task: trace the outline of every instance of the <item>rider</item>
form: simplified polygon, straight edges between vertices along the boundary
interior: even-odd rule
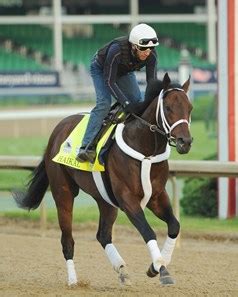
[[[134,110],[135,103],[143,101],[137,80],[134,71],[146,66],[146,81],[157,78],[157,57],[154,47],[159,44],[156,32],[153,28],[146,24],[139,24],[131,29],[129,36],[116,38],[97,51],[92,61],[90,68],[90,73],[93,80],[96,96],[96,106],[92,109],[86,131],[82,143],[76,159],[82,162],[86,161],[93,162],[96,156],[95,146],[93,142],[101,127],[104,119],[109,113],[111,105],[111,96],[113,96],[123,107],[126,112],[132,113]]]

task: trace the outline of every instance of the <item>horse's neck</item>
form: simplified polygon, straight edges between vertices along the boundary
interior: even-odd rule
[[[124,131],[124,139],[128,145],[137,151],[145,155],[145,156],[156,155],[164,152],[166,148],[167,142],[166,138],[162,135],[157,132],[152,132],[149,127],[140,121],[141,120],[136,119],[127,124]],[[156,114],[155,116],[156,108],[156,100],[153,101],[143,114],[142,117],[145,121],[151,124],[156,125]]]

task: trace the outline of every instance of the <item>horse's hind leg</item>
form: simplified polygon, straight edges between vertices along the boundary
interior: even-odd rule
[[[101,200],[98,203],[100,213],[99,224],[97,235],[97,239],[100,243],[104,249],[106,254],[114,269],[118,274],[120,283],[123,285],[129,285],[131,284],[127,270],[125,261],[122,258],[116,248],[112,242],[112,228],[117,216],[118,210],[112,206]]]
[[[79,188],[76,184],[60,166],[56,164],[54,169],[54,175],[49,174],[51,190],[53,196],[57,207],[58,219],[61,230],[61,241],[63,254],[66,261],[68,277],[68,285],[73,285],[77,284],[77,277],[75,269],[73,260],[74,252],[74,241],[72,235],[72,213],[73,209],[74,197],[78,195]],[[50,178],[52,176],[55,178]]]

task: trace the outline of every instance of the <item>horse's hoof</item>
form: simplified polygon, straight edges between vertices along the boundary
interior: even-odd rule
[[[78,284],[77,282],[68,282],[68,287],[70,288],[74,288],[79,285]]]
[[[158,275],[158,273],[154,268],[153,263],[152,263],[149,268],[147,272],[146,273],[148,277],[152,278]]]
[[[77,279],[73,278],[72,279],[68,279],[68,287],[72,288],[78,285],[78,283]]]
[[[174,280],[173,280],[165,266],[161,266],[160,271],[160,283],[163,285],[171,285],[175,284]]]
[[[130,280],[129,275],[126,268],[123,265],[121,268],[120,266],[119,273],[119,281],[121,285],[125,286],[129,286],[131,285],[131,281]]]

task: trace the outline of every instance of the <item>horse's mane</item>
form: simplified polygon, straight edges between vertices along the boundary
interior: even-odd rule
[[[148,82],[147,87],[145,93],[145,101],[148,101],[150,103],[154,98],[158,96],[163,88],[163,82],[157,79],[153,79]],[[169,84],[168,88],[182,88],[180,84],[178,83],[173,82]]]
[[[148,82],[145,93],[145,100],[143,101],[150,103],[154,98],[158,96],[161,91],[163,87],[163,85],[162,81],[153,79]]]
[[[135,113],[139,115],[141,115],[155,98],[158,96],[163,88],[163,82],[157,79],[153,79],[148,82],[145,93],[145,98],[143,102],[137,103],[137,105],[135,107]],[[169,88],[181,88],[181,85],[177,83],[170,83],[168,87]]]

